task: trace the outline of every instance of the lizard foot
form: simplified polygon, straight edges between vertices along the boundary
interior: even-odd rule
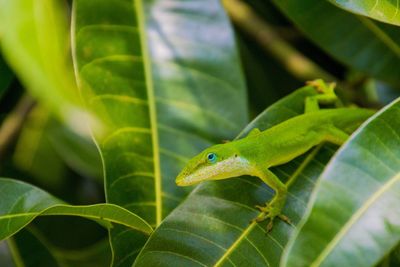
[[[275,218],[278,218],[285,222],[289,224],[291,224],[291,222],[289,218],[281,213],[281,211],[282,207],[273,204],[276,204],[272,201],[271,203],[264,206],[262,206],[256,205],[255,207],[262,212],[255,218],[250,222],[254,222],[258,223],[268,219],[269,221],[266,228],[267,233],[271,231],[273,227],[273,222]]]
[[[320,109],[319,105],[322,104],[327,105],[331,105],[340,106],[340,102],[334,91],[335,85],[335,83],[331,83],[327,84],[322,80],[320,79],[312,81],[308,81],[306,84],[315,88],[315,89],[318,94],[312,96],[306,97],[305,102],[305,113],[316,111]]]
[[[335,83],[331,83],[327,84],[321,79],[316,79],[318,80],[308,81],[307,80],[306,85],[313,86],[319,94],[332,94],[336,85]]]

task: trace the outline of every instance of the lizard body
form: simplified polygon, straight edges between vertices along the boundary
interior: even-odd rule
[[[275,197],[263,207],[257,206],[266,215],[255,219],[259,221],[269,218],[268,231],[272,228],[273,218],[278,217],[288,222],[288,218],[280,213],[286,201],[287,187],[293,181],[288,181],[287,184],[282,183],[276,175],[268,168],[286,163],[299,156],[323,142],[328,142],[340,145],[346,141],[349,134],[365,120],[373,114],[372,110],[357,108],[343,108],[319,110],[318,103],[331,103],[337,99],[333,92],[333,85],[328,86],[319,79],[312,83],[322,94],[306,99],[306,113],[292,118],[262,132],[255,128],[244,138],[230,142],[209,147],[189,161],[185,167],[177,177],[175,182],[180,186],[187,186],[210,180],[217,180],[246,175],[258,177],[275,191]]]

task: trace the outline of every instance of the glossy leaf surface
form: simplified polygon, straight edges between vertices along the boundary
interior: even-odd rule
[[[360,128],[340,150],[329,164],[323,174],[313,197],[313,205],[308,218],[302,226],[287,252],[283,266],[374,266],[391,250],[400,242],[400,213],[398,209],[392,209],[398,205],[400,198],[400,98],[369,120],[367,124]]]
[[[398,1],[384,0],[378,0],[380,1],[372,0],[328,0],[331,2],[342,8],[354,13],[370,17],[374,19],[379,20],[383,22],[394,24],[400,26],[400,4]]]
[[[307,200],[317,178],[334,151],[331,146],[317,147],[309,153],[298,158],[288,164],[272,169],[283,181],[293,176],[298,178],[291,188],[287,203],[283,212],[290,217],[294,225],[289,225],[277,220],[272,231],[266,234],[266,224],[248,223],[260,213],[253,207],[257,204],[262,204],[269,200],[273,194],[272,190],[255,177],[243,177],[212,182],[206,182],[198,186],[180,206],[171,213],[155,231],[135,262],[135,266],[278,266],[281,254],[290,235],[305,211]],[[303,112],[305,97],[315,94],[315,88],[306,87],[286,97],[274,104],[248,125],[239,137],[243,137],[253,128],[257,127],[262,130],[266,129]]]
[[[153,230],[145,221],[136,215],[120,207],[110,204],[99,204],[87,206],[78,206],[66,205],[61,201],[45,192],[31,185],[18,181],[4,178],[0,178],[0,194],[2,200],[0,204],[0,240],[4,239],[14,234],[24,227],[38,216],[62,215],[83,217],[95,220],[110,228],[112,223],[120,224],[133,229],[147,235]]]
[[[79,0],[74,2],[74,30],[75,62],[83,96],[89,107],[102,119],[103,127],[102,132],[93,127],[105,168],[106,201],[120,205],[140,215],[153,225],[157,225],[176,206],[187,193],[184,189],[176,187],[173,180],[187,159],[200,149],[220,140],[232,138],[245,125],[247,117],[246,96],[231,29],[223,9],[218,0],[196,1],[177,1]],[[145,240],[140,241],[137,237],[115,227],[111,232],[116,266],[129,266]]]
[[[400,84],[400,29],[394,26],[380,23],[363,17],[356,16],[335,6],[327,1],[313,0],[306,0],[302,1],[292,0],[273,0],[274,4],[301,30],[315,43],[335,58],[347,65],[371,75],[379,79],[396,84]]]

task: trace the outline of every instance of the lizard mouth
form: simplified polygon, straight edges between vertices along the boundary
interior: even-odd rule
[[[176,185],[181,186],[185,186],[185,185],[184,181],[180,180],[177,179],[176,181]]]
[[[185,176],[178,175],[178,176],[175,182],[176,182],[176,185],[181,186],[188,186],[193,185],[199,182],[201,181],[196,181],[196,179],[191,179],[191,176],[193,175]]]
[[[203,164],[198,164],[197,166],[190,168],[185,168],[180,172],[176,178],[175,182],[177,186],[188,186],[200,183],[203,179],[204,174],[201,170],[199,173],[199,169],[202,165]]]

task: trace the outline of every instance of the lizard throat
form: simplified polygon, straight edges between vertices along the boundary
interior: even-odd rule
[[[184,177],[179,177],[178,175],[177,184],[179,186],[184,186],[193,185],[199,183],[203,181],[212,180],[217,180],[249,174],[251,170],[251,166],[247,159],[239,156],[233,156],[215,164],[202,167],[189,174]]]

